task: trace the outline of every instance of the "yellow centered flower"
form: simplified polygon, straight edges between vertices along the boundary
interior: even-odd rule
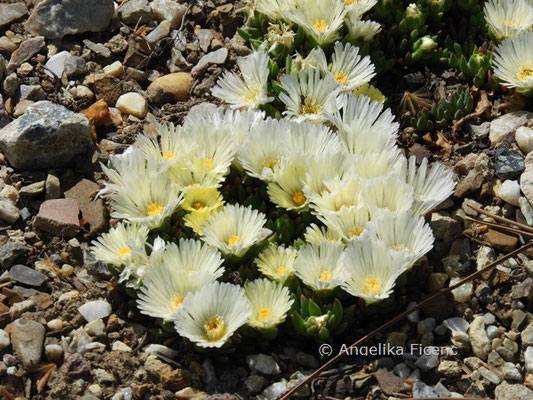
[[[125,256],[130,254],[131,252],[130,248],[127,246],[125,246],[119,250],[118,251],[118,255],[121,256]]]
[[[277,269],[277,274],[280,275],[284,275],[287,271],[287,269],[283,266],[279,266]]]
[[[348,78],[345,74],[341,72],[337,72],[334,76],[335,80],[341,85],[346,85],[349,83],[349,79]]]
[[[267,308],[262,308],[259,312],[259,316],[261,319],[265,319],[269,317],[270,315],[270,310]]]
[[[261,86],[259,85],[253,85],[249,87],[248,87],[246,91],[243,96],[245,102],[248,103],[252,103],[256,102],[261,91]]]
[[[314,25],[314,28],[316,31],[323,32],[327,30],[328,26],[326,21],[322,19],[323,20],[317,20]]]
[[[332,277],[332,273],[331,272],[327,270],[322,272],[319,279],[322,281],[327,282],[329,282],[330,281]]]
[[[344,0],[344,4],[347,6],[352,4],[353,3],[357,1],[358,0]]]
[[[408,251],[408,247],[403,244],[393,244],[395,245],[391,245],[390,248],[395,251]]]
[[[533,78],[533,64],[526,64],[521,66],[518,72],[517,76],[520,81],[525,81],[529,80]]]
[[[371,275],[365,278],[365,293],[367,294],[374,295],[378,294],[381,290],[381,280],[377,277],[373,275]]]
[[[508,27],[514,27],[515,25],[514,21],[505,21],[505,25]]]
[[[304,203],[306,199],[302,192],[298,191],[294,193],[292,197],[293,202],[298,206],[300,206]]]
[[[264,162],[263,163],[263,167],[271,169],[273,171],[275,166],[280,167],[280,161],[277,159],[269,159]]]
[[[364,228],[353,228],[349,233],[350,237],[357,237],[361,235],[364,230]]]
[[[240,240],[239,236],[235,235],[231,235],[233,236],[230,236],[227,242],[229,246],[235,246]]]
[[[162,158],[168,160],[173,160],[175,158],[175,154],[171,152],[163,152],[162,154]]]
[[[202,202],[198,201],[193,203],[193,208],[197,210],[203,209],[205,206],[206,205]]]
[[[307,100],[307,98],[301,106],[301,114],[320,114],[321,112],[321,106],[317,104],[312,100]]]
[[[222,318],[218,316],[215,316],[208,321],[204,326],[207,336],[209,341],[215,342],[221,339],[225,335],[226,331],[225,324]]]
[[[204,163],[207,169],[208,168],[210,171],[213,167],[213,163],[212,159],[208,158],[206,158],[205,160],[204,158]]]
[[[178,309],[181,304],[183,301],[183,297],[177,295],[172,298],[171,304],[174,309]]]
[[[148,216],[157,216],[161,214],[162,212],[164,207],[163,204],[162,204],[158,202],[155,202],[148,205],[146,211]]]

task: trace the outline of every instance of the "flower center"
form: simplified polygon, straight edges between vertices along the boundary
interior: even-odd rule
[[[183,301],[183,297],[177,295],[173,297],[171,301],[171,305],[173,309],[177,310],[180,306]]]
[[[406,245],[402,244],[393,244],[395,245],[391,245],[390,248],[391,249],[398,252],[400,251],[404,251],[408,252],[408,249]]]
[[[161,214],[163,210],[163,204],[162,204],[158,202],[155,202],[148,205],[146,211],[148,216],[157,216]]]
[[[280,165],[280,161],[277,159],[269,159],[264,162],[263,163],[263,168],[268,168],[272,170],[273,172],[276,165],[279,169]]]
[[[358,0],[344,0],[344,4],[347,6],[350,5],[356,1]]]
[[[323,32],[328,28],[327,22],[325,20],[321,19],[322,20],[317,20],[314,25],[314,28],[316,31]]]
[[[130,254],[131,252],[130,248],[127,246],[125,246],[118,250],[118,255],[122,257]]]
[[[226,331],[225,324],[222,318],[218,316],[215,316],[208,321],[204,326],[205,331],[209,341],[214,342],[218,341],[225,335]]]
[[[212,159],[208,158],[206,158],[205,160],[204,158],[204,163],[206,168],[210,170],[213,169],[213,163]]]
[[[334,74],[334,77],[339,84],[342,85],[347,85],[349,81],[348,77],[343,73],[342,72],[338,72]]]
[[[166,160],[173,160],[175,158],[175,154],[171,152],[162,152],[162,153],[161,157]]]
[[[301,106],[301,114],[320,114],[321,112],[321,106],[318,104],[313,100],[305,99],[302,105]]]
[[[306,199],[302,192],[298,191],[294,193],[292,197],[292,201],[298,206],[300,206],[304,203]]]
[[[193,208],[197,210],[203,209],[205,206],[206,205],[202,202],[198,201],[193,203]]]
[[[248,104],[256,103],[260,94],[261,90],[261,86],[259,85],[251,85],[251,86],[247,88],[247,89],[243,95],[244,102]]]
[[[231,236],[230,236],[227,242],[229,246],[235,246],[238,242],[239,244],[240,239],[238,235],[233,235]]]
[[[284,275],[287,271],[287,269],[283,266],[279,266],[277,269],[277,274],[280,275]]]
[[[521,81],[525,81],[529,80],[533,78],[533,64],[527,64],[521,66],[518,73],[518,79]]]
[[[381,288],[382,284],[380,279],[374,275],[370,275],[365,278],[365,293],[372,295],[374,295],[378,294],[381,290]]]
[[[322,272],[319,279],[322,281],[327,282],[329,282],[330,281],[332,277],[332,273],[328,270]]]
[[[259,313],[259,317],[262,319],[265,319],[269,317],[271,313],[270,312],[269,308],[265,308],[267,307],[260,309]]]
[[[364,228],[353,228],[349,233],[350,237],[357,237],[361,235],[364,230]]]

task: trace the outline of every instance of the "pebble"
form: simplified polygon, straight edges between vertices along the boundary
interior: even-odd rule
[[[88,237],[92,237],[108,228],[108,222],[107,211],[102,199],[94,199],[94,194],[100,189],[98,184],[87,179],[82,179],[71,188],[64,193],[65,197],[74,199],[77,203],[82,215],[82,217],[89,226],[89,231],[86,235]]]
[[[80,75],[84,74],[88,72],[88,68],[85,60],[81,57],[71,55],[65,60],[64,67],[64,71],[67,77],[71,77]]]
[[[280,373],[280,369],[278,365],[274,359],[270,356],[263,354],[257,354],[255,355],[248,355],[246,358],[246,362],[248,366],[251,370],[255,370],[267,375],[278,374]]]
[[[12,266],[9,272],[9,275],[11,279],[17,282],[25,285],[38,287],[44,283],[47,279],[46,275],[34,269],[20,264]]]
[[[24,366],[28,369],[35,367],[39,364],[41,358],[46,330],[43,325],[35,321],[24,319],[18,319],[12,324],[11,338],[13,349],[22,362]]]
[[[119,11],[121,18],[124,23],[128,25],[145,24],[152,20],[152,14],[150,5],[147,0],[130,0],[120,6]]]
[[[103,69],[104,73],[114,77],[118,77],[123,75],[125,71],[123,66],[121,62],[120,61],[116,61],[111,64],[104,67]]]
[[[50,344],[45,346],[45,355],[47,359],[51,362],[55,362],[60,361],[63,356],[64,351],[63,350],[62,346],[61,346],[57,344]]]
[[[60,319],[56,318],[51,320],[47,323],[47,326],[50,330],[55,332],[58,331],[62,330],[62,329],[64,325],[63,321]]]
[[[96,384],[92,384],[87,387],[87,391],[91,394],[97,398],[101,398],[103,394],[103,391],[100,385]]]
[[[224,47],[217,50],[211,52],[207,54],[202,57],[191,71],[191,76],[197,76],[205,70],[209,65],[214,64],[224,64],[228,56],[228,49]]]
[[[494,385],[498,385],[501,381],[501,380],[496,374],[485,367],[481,365],[481,367],[476,370],[482,375],[480,376],[482,376],[490,382],[494,384]]]
[[[187,8],[185,4],[181,4],[177,3],[173,0],[153,0],[150,4],[153,14],[153,18],[159,21],[167,20],[172,22],[172,28],[176,28],[181,22],[183,16]]]
[[[473,292],[473,283],[470,281],[451,291],[455,300],[460,303],[467,303],[472,296]],[[459,277],[455,277],[450,279],[449,284],[450,287],[454,285],[459,282],[463,278]]]
[[[7,72],[10,73],[17,69],[20,65],[31,58],[45,46],[45,38],[42,36],[38,36],[33,38],[28,39],[22,42],[17,49],[12,54],[9,62],[6,68]]]
[[[97,319],[101,318],[105,318],[110,315],[112,311],[112,307],[107,301],[103,300],[98,300],[94,301],[91,301],[84,304],[77,309],[87,322],[91,322]]]
[[[471,324],[468,332],[473,353],[482,360],[486,359],[491,350],[491,345],[485,329],[485,321],[483,316],[479,316],[474,319]]]
[[[406,379],[408,378],[411,372],[411,369],[404,363],[399,363],[393,368],[393,372],[398,376],[401,378]]]
[[[436,322],[435,318],[426,318],[418,323],[417,330],[419,334],[424,334],[431,333],[435,327],[436,326]]]
[[[90,371],[90,367],[87,361],[85,361],[82,355],[78,353],[66,353],[64,359],[64,363],[58,371],[69,377],[74,377],[72,378],[81,377],[87,375]]]
[[[19,261],[21,262],[25,261],[29,249],[24,243],[17,241],[9,241],[0,247],[0,265],[5,269],[10,267]]]
[[[172,22],[168,20],[166,20],[161,22],[158,26],[147,35],[146,38],[150,43],[155,43],[169,35],[170,31],[172,27]]]
[[[439,358],[437,354],[424,354],[418,358],[414,365],[424,372],[426,372],[438,366],[439,364]]]
[[[131,347],[120,341],[115,341],[112,346],[112,349],[113,351],[130,352],[132,351]]]
[[[264,386],[266,382],[265,378],[261,376],[257,375],[250,375],[249,377],[245,379],[244,384],[249,394],[254,394],[259,392]]]
[[[149,344],[144,350],[145,353],[156,355],[161,355],[168,358],[172,359],[176,359],[179,355],[179,352],[166,346],[158,344]]]
[[[489,246],[493,247],[498,250],[505,252],[509,252],[513,250],[517,247],[518,243],[518,238],[515,236],[509,235],[493,229],[488,229],[483,237]]]
[[[501,332],[497,327],[493,325],[490,325],[486,327],[487,335],[489,338],[491,340],[501,336]]]
[[[495,161],[495,174],[500,178],[504,180],[514,179],[518,177],[525,168],[524,161],[521,155],[517,152],[513,150],[503,149],[505,148],[500,148],[496,150]]]
[[[483,183],[487,180],[492,176],[492,172],[490,168],[490,159],[485,153],[481,153],[477,159],[475,164],[474,169],[470,170],[466,176],[459,182],[455,188],[454,195],[459,198],[461,198],[480,189]]]
[[[0,198],[0,220],[5,221],[9,223],[13,223],[17,221],[20,216],[19,209],[14,205],[12,201],[5,198]]]
[[[517,381],[522,381],[523,377],[518,369],[513,363],[509,362],[505,362],[504,367],[503,365],[502,371],[503,379]]]
[[[3,198],[11,200],[14,204],[16,204],[20,198],[19,193],[17,189],[11,185],[6,185],[0,192],[0,198]]]
[[[91,336],[97,336],[105,334],[105,325],[102,319],[98,318],[90,322],[85,325],[85,331]]]
[[[28,10],[26,6],[22,3],[16,3],[12,4],[0,4],[0,29],[5,27],[9,25],[13,22],[28,14]]]
[[[0,350],[3,350],[9,347],[11,342],[10,343],[10,338],[8,333],[5,330],[1,329],[0,330]]]
[[[421,399],[438,398],[439,394],[436,390],[431,387],[420,382],[416,382],[414,385],[413,390],[413,398],[417,399],[417,398]]]
[[[48,39],[58,39],[68,35],[74,35],[87,32],[100,32],[105,30],[108,26],[114,13],[114,4],[113,0],[93,0],[89,2],[85,0],[43,0],[36,5],[26,23],[26,29],[30,32],[37,35],[41,35]]]
[[[72,237],[76,235],[80,229],[79,221],[78,217],[79,213],[79,208],[75,200],[71,199],[56,199],[52,200],[47,200],[42,203],[39,209],[39,212],[35,219],[34,226],[46,232],[56,235],[60,235],[64,237]]]
[[[490,125],[489,137],[493,147],[498,144],[504,139],[507,134],[512,132],[521,126],[525,125],[527,121],[533,119],[533,113],[525,111],[517,111],[515,112],[511,112],[500,117],[492,121]]]
[[[525,197],[521,197],[520,196],[519,201],[520,210],[525,218],[528,225],[533,226],[533,208],[526,198]]]
[[[438,373],[442,375],[446,378],[454,378],[458,377],[462,374],[462,370],[458,362],[457,361],[447,360],[442,360],[439,364],[437,369]]]
[[[523,126],[517,129],[515,133],[515,139],[519,147],[522,151],[526,155],[533,150],[533,129],[529,127]]]
[[[257,396],[257,400],[274,400],[282,394],[288,389],[288,383],[286,379],[283,379],[280,381],[272,384],[263,390],[262,394]]]
[[[528,346],[525,352],[524,351],[525,368],[528,373],[533,373],[533,346]]]
[[[45,70],[45,72],[48,76],[53,77],[61,78],[65,69],[65,63],[68,58],[71,57],[70,53],[67,51],[63,51],[56,54],[49,58],[49,59],[45,65],[48,70]]]
[[[533,391],[529,389],[523,385],[519,384],[511,384],[504,382],[496,387],[495,392],[495,400],[531,400],[533,397]]]
[[[151,99],[155,99],[154,103],[159,103],[162,101],[170,102],[175,101],[183,101],[189,99],[189,93],[193,80],[191,74],[184,72],[175,72],[177,73],[167,74],[156,79],[148,86],[148,95]]]
[[[503,200],[512,205],[517,206],[521,205],[519,201],[521,197],[520,187],[519,183],[515,180],[505,180],[502,184],[499,190],[498,196]]]
[[[462,230],[460,223],[456,219],[452,218],[449,214],[443,211],[439,211],[431,214],[430,226],[436,239],[441,240],[448,244],[455,240],[458,236]]]
[[[139,118],[143,118],[147,115],[148,111],[147,101],[143,96],[138,93],[132,92],[121,95],[116,102],[116,108],[122,112],[126,114],[132,115]]]
[[[114,383],[116,381],[115,380],[114,376],[105,370],[101,368],[97,368],[92,371],[92,372],[96,380],[100,383],[105,385]]]
[[[94,53],[105,58],[109,58],[111,55],[111,51],[107,47],[102,44],[98,43],[98,44],[91,41],[87,39],[86,38],[83,42],[89,50],[90,50]]]

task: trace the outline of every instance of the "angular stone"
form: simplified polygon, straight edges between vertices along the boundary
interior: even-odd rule
[[[518,244],[518,238],[492,229],[489,229],[484,235],[484,239],[488,244],[489,246],[493,247],[498,250],[505,252],[509,252],[515,249]]]
[[[80,154],[86,154],[94,148],[91,136],[89,121],[83,114],[75,113],[62,106],[46,101],[40,101],[28,107],[24,115],[18,118],[0,130],[0,147],[13,167],[20,169],[46,169],[64,166],[69,164]]]
[[[70,53],[67,51],[62,51],[50,57],[45,65],[48,70],[44,72],[51,77],[61,78],[65,69],[65,63],[68,58],[71,57]]]
[[[18,319],[13,323],[11,337],[14,351],[21,360],[23,364],[27,369],[31,369],[39,364],[41,358],[46,330],[43,325],[35,321],[24,319]]]
[[[33,38],[28,39],[21,43],[17,49],[11,55],[10,61],[6,68],[7,72],[10,73],[16,70],[16,68],[29,59],[38,52],[45,46],[45,38],[42,36],[38,36]]]
[[[82,355],[78,353],[66,353],[65,356],[64,362],[59,371],[65,375],[71,377],[81,377],[87,375],[90,371],[90,367],[87,361],[85,361]]]
[[[525,125],[528,121],[533,119],[533,113],[525,111],[516,111],[504,115],[492,121],[490,126],[490,130],[489,137],[492,145],[494,146],[501,142],[505,137],[508,134],[514,131],[521,126]]]
[[[485,329],[485,324],[483,316],[479,316],[474,319],[470,325],[469,331],[470,341],[473,353],[482,360],[486,359],[491,350],[491,345]]]
[[[172,22],[172,28],[176,28],[181,22],[181,20],[187,8],[186,4],[179,4],[172,0],[153,0],[150,4],[152,11],[154,19],[160,21],[167,20]]]
[[[53,200],[47,200],[41,204],[38,215],[35,220],[34,225],[38,228],[49,233],[66,237],[72,237],[76,235],[80,228],[78,216],[79,214],[79,208],[76,201],[73,199],[55,199]]]
[[[250,355],[246,357],[246,362],[249,367],[253,370],[255,370],[267,375],[276,374],[280,372],[279,366],[274,359],[270,356],[263,354],[258,354],[254,355]]]
[[[390,395],[401,392],[403,390],[404,380],[401,378],[396,376],[384,368],[377,370],[374,375],[381,389],[385,394]]]
[[[525,163],[525,169],[520,178],[520,186],[522,191],[529,203],[533,205],[533,152],[531,152],[526,156]]]
[[[47,279],[46,275],[40,272],[21,264],[17,264],[12,267],[9,272],[10,278],[15,281],[26,285],[33,286],[39,286],[43,284]]]
[[[23,242],[17,241],[9,241],[0,247],[0,266],[5,269],[9,268],[17,262],[25,262],[29,251],[29,248]]]
[[[121,6],[120,5],[119,11],[123,22],[128,25],[145,24],[151,21],[152,17],[151,7],[147,0],[129,0]]]
[[[143,118],[147,115],[148,109],[146,100],[141,94],[132,92],[121,95],[118,99],[116,103],[116,108],[125,114],[132,115],[139,118]]]
[[[517,152],[513,150],[503,149],[505,148],[500,148],[496,150],[495,174],[500,178],[504,180],[514,179],[518,177],[525,168],[524,161],[521,155]]]
[[[112,311],[112,307],[107,301],[103,300],[98,300],[94,301],[90,301],[84,304],[77,309],[87,322],[91,322],[97,319],[105,318],[110,315]]]
[[[93,200],[94,195],[99,189],[99,185],[87,179],[83,179],[70,189],[65,192],[65,197],[75,199],[81,211],[83,220],[87,222],[89,226],[89,230],[88,237],[92,237],[106,229],[108,225],[108,221],[106,209],[102,199]]]
[[[89,32],[100,32],[105,30],[108,26],[114,13],[114,4],[113,0],[94,0],[90,1],[82,0],[43,0],[36,5],[26,23],[26,28],[30,33],[41,35],[48,39],[57,39],[65,36]]]
[[[106,47],[102,44],[98,43],[95,43],[87,39],[86,38],[83,42],[87,47],[90,50],[96,54],[105,58],[107,58],[111,56],[111,51]]]
[[[182,389],[188,386],[190,386],[191,382],[191,378],[190,374],[187,370],[181,369],[176,369],[168,373],[161,374],[161,380],[162,384],[165,389],[173,391],[177,391]]]
[[[148,88],[148,95],[152,100],[155,96],[157,99],[157,103],[161,102],[182,101],[189,99],[189,91],[193,81],[191,74],[184,72],[178,72],[159,77],[150,84]],[[160,95],[157,95],[158,91]]]
[[[64,65],[64,69],[65,73],[68,77],[80,75],[87,73],[88,70],[86,62],[82,57],[74,56],[72,55],[66,59]]]
[[[519,384],[511,384],[504,382],[496,387],[495,392],[495,400],[531,400],[533,397],[533,391],[529,389],[523,385]]]
[[[483,152],[477,159],[475,164],[474,169],[470,170],[466,177],[458,183],[453,194],[460,199],[470,193],[477,191],[482,185],[486,181],[493,175],[489,167],[490,160],[488,156]]]
[[[3,28],[8,25],[22,17],[28,13],[27,7],[22,3],[15,3],[13,4],[0,4],[0,28]]]
[[[228,54],[228,49],[224,47],[219,49],[211,52],[205,55],[200,59],[195,67],[191,71],[191,76],[195,77],[201,74],[209,65],[214,64],[222,64],[226,61]]]
[[[18,208],[13,204],[13,202],[8,199],[0,198],[0,220],[5,221],[9,223],[14,223],[19,219],[20,215]]]

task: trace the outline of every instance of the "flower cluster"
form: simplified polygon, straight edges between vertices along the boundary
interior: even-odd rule
[[[489,30],[497,41],[514,37],[522,32],[530,30],[533,26],[533,6],[529,0],[489,0],[484,7],[484,11],[485,17]]]

